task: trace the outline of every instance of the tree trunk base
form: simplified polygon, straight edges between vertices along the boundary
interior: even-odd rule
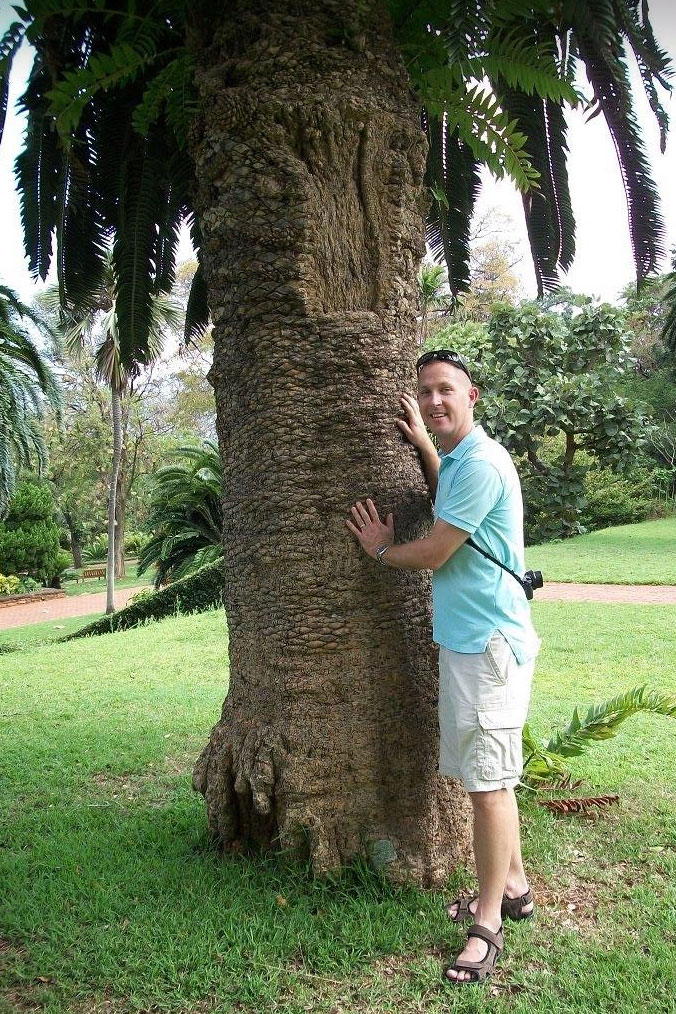
[[[314,875],[321,876],[361,857],[396,882],[407,882],[426,887],[441,886],[455,868],[469,859],[471,826],[469,800],[457,782],[438,775],[423,736],[419,743],[394,742],[402,728],[388,738],[385,708],[381,714],[361,701],[334,693],[332,702],[320,700],[324,682],[316,670],[312,674],[313,694],[306,675],[305,698],[292,694],[284,716],[246,722],[239,717],[243,709],[226,700],[224,711],[194,769],[193,787],[205,796],[209,828],[226,850],[240,851],[249,847],[283,850],[300,859],[310,859]],[[336,669],[348,673],[349,660],[343,657]],[[406,704],[413,715],[416,702],[409,697]],[[418,719],[411,719],[411,734],[418,726]]]

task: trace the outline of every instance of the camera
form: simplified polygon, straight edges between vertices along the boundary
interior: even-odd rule
[[[540,571],[529,570],[525,572],[522,581],[522,585],[527,599],[532,600],[533,598],[534,590],[542,588],[544,583],[542,572]]]

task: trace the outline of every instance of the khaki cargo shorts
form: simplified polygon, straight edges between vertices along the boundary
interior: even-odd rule
[[[439,674],[440,774],[460,779],[468,792],[489,791],[517,786],[522,772],[522,730],[527,715],[535,658],[520,666],[503,635],[495,632],[483,653],[462,653],[439,647]]]

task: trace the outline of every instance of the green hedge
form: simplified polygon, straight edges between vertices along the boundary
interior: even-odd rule
[[[141,600],[96,621],[61,639],[67,641],[77,638],[98,635],[132,628],[150,621],[176,615],[203,612],[223,604],[224,564],[222,559],[206,565],[185,578],[177,581],[165,588],[145,596]]]

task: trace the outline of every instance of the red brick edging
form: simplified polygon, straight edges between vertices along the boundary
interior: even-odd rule
[[[39,592],[28,593],[8,596],[0,598],[0,609],[17,605],[29,604],[38,601],[43,601],[48,599],[61,598],[66,598],[66,591],[62,589],[43,589]]]

